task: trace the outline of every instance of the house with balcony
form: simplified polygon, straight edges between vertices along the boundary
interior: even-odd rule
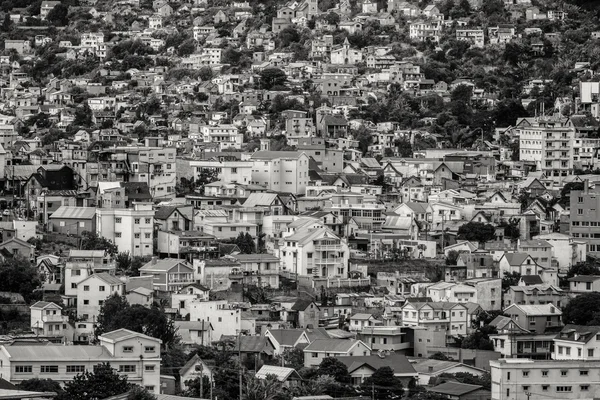
[[[489,325],[495,327],[498,333],[489,335],[495,351],[501,354],[505,358],[519,358],[542,359],[548,359],[552,353],[553,345],[553,340],[557,332],[539,333],[533,332],[523,328],[514,320],[510,317],[500,315],[493,320]]]
[[[535,333],[543,333],[549,330],[556,329],[562,327],[562,312],[559,308],[552,304],[536,305],[523,305],[513,304],[504,309],[504,314],[508,315],[513,320],[522,328]]]
[[[165,231],[159,230],[157,233],[157,244],[158,252],[161,257],[167,257],[182,258],[192,262],[193,259],[198,258],[202,259],[209,258],[219,258],[218,244],[215,237],[199,230],[185,231]]]
[[[279,276],[281,260],[279,258],[267,253],[259,254],[237,254],[231,257],[240,264],[240,269],[232,270],[230,276],[230,280],[239,282],[236,283],[242,285],[254,285],[264,287],[279,288]]]
[[[467,335],[470,330],[470,325],[471,317],[469,309],[466,304],[445,302],[407,302],[402,307],[402,321],[405,326],[421,327],[429,330],[446,332],[446,336]]]
[[[300,229],[290,236],[283,238],[279,250],[279,257],[282,261],[282,270],[302,276],[310,276],[316,278],[346,278],[348,270],[349,249],[348,244],[326,227],[316,229]]]
[[[30,320],[30,326],[35,335],[38,336],[49,337],[53,342],[52,338],[57,338],[59,342],[61,342],[72,339],[73,329],[70,323],[67,315],[62,315],[62,307],[52,302],[39,301],[30,306],[30,311],[31,315]]]
[[[193,266],[184,260],[169,258],[158,260],[154,256],[150,261],[140,268],[140,276],[153,276],[153,289],[158,291],[169,292],[176,292],[186,286],[196,283],[195,275]]]
[[[405,352],[413,347],[412,341],[407,335],[409,328],[402,326],[381,326],[364,326],[357,334],[357,338],[370,346],[373,351],[390,351],[402,353]]]
[[[362,313],[356,313],[350,317],[349,322],[349,331],[362,331],[366,327],[370,327],[378,325],[382,325],[382,322],[376,319],[372,314]]]

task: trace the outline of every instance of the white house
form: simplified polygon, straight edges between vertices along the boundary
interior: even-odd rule
[[[114,276],[107,273],[101,273],[92,275],[80,282],[77,286],[77,316],[87,321],[95,321],[105,300],[111,295],[116,294],[121,296],[125,295],[125,286],[124,282]]]

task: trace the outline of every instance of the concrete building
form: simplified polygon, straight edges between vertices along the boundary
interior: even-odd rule
[[[154,250],[153,245],[154,213],[152,204],[144,203],[133,203],[133,208],[123,209],[97,209],[96,216],[96,231],[98,235],[110,240],[117,246],[119,252],[128,252],[132,256],[151,256]]]
[[[504,313],[507,315],[523,328],[529,331],[542,334],[549,328],[562,327],[562,311],[552,304],[538,305],[521,305],[513,304],[504,309]]]
[[[360,356],[371,356],[371,348],[363,342],[359,340],[341,339],[316,339],[304,349],[304,367],[313,367],[317,366],[322,362],[324,358],[331,357]]]
[[[189,307],[190,321],[204,321],[207,323],[211,323],[214,328],[212,335],[214,341],[219,341],[222,335],[226,335],[239,334],[242,330],[242,320],[241,309],[237,308],[225,301],[201,301],[195,300],[190,303]]]
[[[169,292],[179,291],[183,287],[196,283],[195,273],[192,265],[181,259],[174,259],[170,258],[159,260],[153,256],[151,260],[140,269],[140,276],[153,276],[153,289],[158,291]]]
[[[252,172],[252,181],[249,183],[262,186],[272,191],[296,194],[303,194],[309,181],[308,170],[309,158],[304,152],[284,151],[258,151],[252,155],[251,159],[253,163]]]
[[[77,316],[86,321],[95,321],[100,313],[100,309],[107,298],[114,294],[121,296],[125,296],[125,286],[124,282],[114,276],[107,273],[94,274],[83,280],[77,286]]]
[[[108,363],[121,374],[127,376],[129,382],[143,386],[151,392],[156,394],[160,394],[160,367],[161,359],[160,352],[161,340],[124,329],[120,329],[99,336],[99,345],[52,345],[26,346],[4,345],[0,346],[0,369],[3,379],[15,384],[32,378],[45,379],[51,379],[61,384],[72,381],[75,376],[87,371],[92,372],[95,366],[102,363]]]
[[[570,232],[572,237],[579,241],[586,243],[589,254],[595,256],[600,255],[600,233],[598,228],[600,223],[600,209],[598,209],[600,205],[600,187],[589,188],[589,180],[584,180],[584,190],[572,190],[570,194],[570,203],[571,207],[570,216]]]

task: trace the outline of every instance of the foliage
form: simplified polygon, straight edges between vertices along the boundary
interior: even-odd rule
[[[210,398],[210,387],[211,383],[207,375],[203,375],[201,383],[201,377],[197,377],[191,380],[184,381],[187,388],[182,394],[184,397],[203,398]]]
[[[444,361],[448,361],[452,359],[446,355],[443,353],[438,351],[430,356],[429,359],[439,360]]]
[[[576,276],[583,275],[600,275],[600,266],[596,262],[590,261],[580,262],[571,266],[567,273],[566,278],[568,279]]]
[[[452,250],[448,251],[445,262],[446,265],[456,265],[460,255],[460,252],[455,250]]]
[[[68,24],[68,6],[64,5],[63,3],[59,3],[51,9],[46,18],[54,25],[59,26],[64,26]]]
[[[347,366],[336,358],[332,357],[326,357],[320,362],[317,372],[317,376],[330,376],[334,378],[336,382],[343,383],[351,383],[351,378],[348,372]]]
[[[409,139],[405,137],[401,137],[403,138],[397,139],[394,143],[398,150],[399,156],[402,157],[412,157],[413,155],[413,149]]]
[[[593,326],[600,325],[600,293],[596,292],[584,293],[570,300],[562,310],[562,315],[563,323],[567,324],[586,325]]]
[[[235,241],[235,243],[243,254],[252,254],[256,252],[256,248],[255,243],[252,237],[249,233],[240,232],[238,236]]]
[[[38,392],[56,392],[59,396],[64,392],[59,382],[49,379],[31,378],[33,379],[22,380],[17,386],[20,390]]]
[[[395,399],[400,397],[404,394],[402,382],[401,382],[400,378],[396,377],[392,368],[387,366],[378,369],[369,377],[364,380],[361,386],[361,388],[364,394],[373,393],[374,398],[383,400],[388,399]]]
[[[460,226],[458,230],[458,239],[478,242],[483,243],[493,240],[495,237],[495,227],[492,225],[479,222],[470,222]]]
[[[491,376],[489,372],[484,373],[480,376],[475,375],[465,372],[452,373],[454,374],[446,373],[440,375],[441,381],[438,381],[438,383],[442,383],[444,381],[457,381],[465,384],[476,385],[482,386],[484,390],[491,390]]]
[[[72,381],[66,383],[64,388],[65,392],[64,397],[68,400],[98,400],[125,393],[132,387],[127,381],[127,377],[119,374],[107,363],[95,365],[93,372],[87,371],[75,376]]]
[[[267,375],[265,379],[260,379],[253,376],[246,376],[246,384],[243,392],[245,400],[273,400],[280,392],[282,388],[282,384],[275,375]]]
[[[111,255],[115,255],[118,250],[117,246],[111,241],[103,237],[99,236],[96,232],[85,231],[82,233],[82,237],[81,248],[84,250],[105,250]]]
[[[100,309],[95,334],[98,336],[111,331],[123,328],[142,333],[149,336],[162,340],[162,345],[167,348],[177,343],[179,339],[176,328],[172,320],[169,319],[161,309],[155,306],[148,308],[138,304],[134,305],[130,305],[125,298],[115,294],[107,298]]]
[[[34,291],[41,283],[37,270],[27,259],[20,255],[17,255],[12,258],[6,258],[0,265],[0,291],[12,292],[21,294],[28,304],[31,299]]]
[[[490,327],[484,327],[469,335],[463,339],[461,344],[461,348],[466,349],[490,350],[494,350],[493,344],[489,337],[489,334],[497,333],[494,328]]]
[[[287,77],[284,71],[278,68],[266,68],[260,72],[260,81],[261,89],[269,90],[275,87],[282,86],[287,82]]]
[[[297,371],[304,367],[304,354],[302,350],[298,348],[294,348],[288,349],[286,348],[280,356],[275,357],[271,360],[266,361],[265,364],[270,365],[274,365],[278,366],[282,365],[282,359],[283,361],[283,365],[286,367],[295,369]]]
[[[515,271],[511,272],[504,271],[504,275],[502,278],[502,287],[504,291],[508,290],[511,286],[516,286],[521,278],[521,274]]]
[[[499,227],[504,228],[504,236],[514,241],[520,238],[519,220],[515,218],[512,218],[507,221],[502,221],[499,225]]]
[[[196,51],[197,46],[197,42],[192,38],[191,38],[182,42],[177,49],[177,54],[181,57],[185,57],[190,55]]]

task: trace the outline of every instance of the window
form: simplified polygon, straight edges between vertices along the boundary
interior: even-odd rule
[[[90,289],[89,285],[84,285],[84,291],[89,291]]]
[[[138,239],[140,238],[140,233],[135,233],[134,236],[137,240]]]
[[[129,353],[133,352],[133,346],[124,346],[123,348],[123,352],[125,353]]]
[[[85,366],[83,365],[67,365],[66,368],[66,372],[69,373],[80,373],[85,372]]]
[[[546,377],[548,376],[548,372],[547,370],[543,370],[542,373],[542,377]]]
[[[117,238],[121,238],[121,232],[115,232],[115,237]]]
[[[87,300],[83,300],[83,304],[85,305],[89,305],[89,300],[85,299]]]
[[[145,233],[145,238],[148,239],[149,239],[151,234],[149,233]]]
[[[148,372],[155,371],[155,365],[146,365],[145,367],[145,371],[150,371]]]
[[[149,218],[145,218],[145,222],[146,224],[150,224],[151,223],[151,219]]]
[[[523,390],[523,391],[527,391],[529,390],[529,386],[528,385],[524,385],[522,386]]]
[[[570,392],[572,391],[572,387],[570,386],[557,386],[556,389],[557,392]]]
[[[32,366],[30,365],[25,365],[21,366],[15,366],[15,373],[32,373]]]
[[[524,377],[528,377],[529,375],[529,371],[524,371],[522,372],[523,376]]]
[[[116,219],[115,217],[115,223],[120,223],[122,222],[122,218],[121,217],[117,217]]]
[[[105,290],[105,286],[99,286],[99,290],[100,292],[104,292]]]
[[[568,375],[568,371],[566,370],[561,370],[561,376],[566,376]]]
[[[581,370],[579,372],[581,377],[582,376],[588,376],[589,372],[590,371],[585,370]]]
[[[155,351],[155,346],[145,346],[145,353],[154,353]]]
[[[145,389],[151,392],[153,392],[155,389],[156,388],[152,385],[148,385],[144,386]]]
[[[580,388],[581,391],[588,391],[589,389],[589,385],[581,385]]]
[[[588,349],[588,357],[593,357],[594,355],[594,349]]]
[[[549,387],[549,385],[542,385],[542,389],[543,391],[547,391]]]
[[[318,353],[314,352],[311,354],[312,358],[318,358]]]
[[[119,372],[122,373],[135,373],[136,371],[136,365],[120,365],[119,368]]]
[[[40,372],[43,373],[58,373],[58,365],[42,365],[40,368]]]
[[[134,220],[134,224],[140,224],[140,218],[135,218]]]

